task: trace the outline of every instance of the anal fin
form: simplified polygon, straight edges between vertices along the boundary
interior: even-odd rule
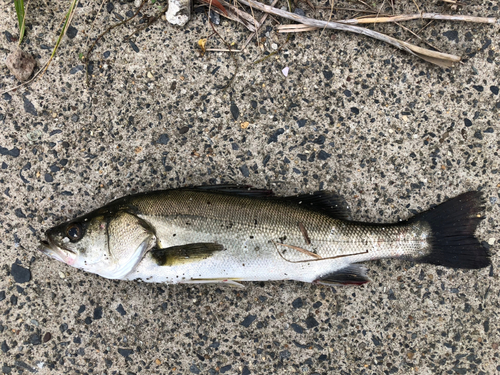
[[[353,264],[341,269],[325,275],[318,279],[314,281],[314,283],[326,285],[361,285],[366,283],[370,281],[370,280],[366,274],[366,268],[355,264]]]
[[[216,243],[192,243],[188,244],[158,249],[154,249],[150,251],[153,258],[159,266],[171,266],[200,261],[209,258],[215,253],[224,250],[223,245]]]
[[[196,284],[211,284],[222,285],[234,288],[240,289],[244,289],[246,287],[242,284],[237,282],[233,279],[223,278],[194,278],[189,280],[183,281],[183,283]]]

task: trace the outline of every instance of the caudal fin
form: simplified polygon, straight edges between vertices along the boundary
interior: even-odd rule
[[[431,235],[429,239],[431,249],[428,254],[416,260],[420,262],[445,266],[454,268],[477,269],[489,266],[491,264],[489,251],[483,247],[474,235],[476,229],[483,217],[480,213],[484,210],[484,201],[479,191],[468,192],[449,200],[430,210],[416,216],[412,220],[427,223],[431,228]]]

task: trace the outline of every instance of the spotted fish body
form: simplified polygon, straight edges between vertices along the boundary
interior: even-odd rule
[[[295,197],[282,198],[270,196],[268,191],[241,189],[225,186],[167,190],[125,197],[89,214],[49,230],[42,251],[69,264],[109,278],[164,283],[235,283],[242,281],[291,280],[326,283],[361,284],[368,281],[364,270],[356,263],[385,258],[401,258],[454,267],[469,268],[480,268],[489,265],[489,254],[481,247],[474,234],[482,207],[481,195],[476,192],[466,193],[408,221],[392,224],[373,224],[350,221],[348,212],[342,200],[332,194],[323,192]],[[64,260],[64,256],[77,260],[70,262]]]

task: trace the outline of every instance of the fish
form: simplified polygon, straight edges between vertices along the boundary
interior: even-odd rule
[[[234,185],[217,185],[172,189],[135,194],[118,199],[85,215],[56,226],[47,231],[39,249],[48,256],[66,264],[109,279],[124,280],[141,280],[145,282],[175,284],[215,284],[242,287],[241,281],[291,280],[328,285],[360,285],[370,281],[362,262],[392,258],[453,268],[480,269],[491,265],[491,255],[475,236],[476,228],[483,218],[484,200],[480,191],[469,191],[405,220],[391,223],[371,223],[352,220],[348,205],[344,199],[332,192],[324,191],[285,197],[276,196],[270,190]]]

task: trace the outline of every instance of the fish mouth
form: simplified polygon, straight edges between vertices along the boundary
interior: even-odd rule
[[[75,262],[77,254],[69,250],[63,249],[54,244],[49,238],[47,241],[41,241],[41,244],[38,249],[40,251],[51,258],[62,262],[71,265]]]

